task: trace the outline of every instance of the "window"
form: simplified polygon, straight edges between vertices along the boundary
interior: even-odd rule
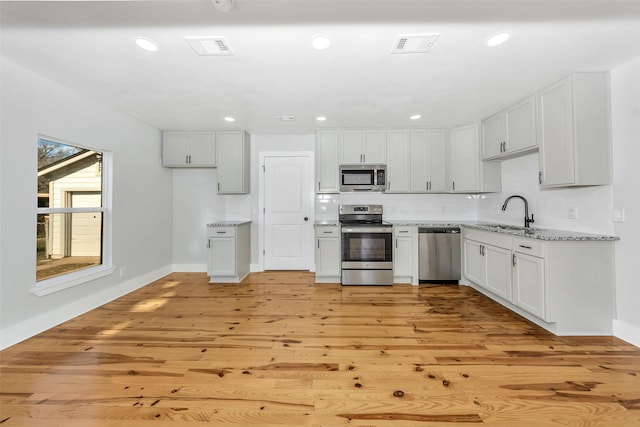
[[[109,240],[108,195],[106,191],[105,166],[110,157],[103,152],[66,143],[45,137],[38,137],[38,164],[36,260],[36,286],[33,291],[51,288],[60,289],[92,279],[96,272],[100,273],[110,266],[110,254],[105,252],[105,243]]]

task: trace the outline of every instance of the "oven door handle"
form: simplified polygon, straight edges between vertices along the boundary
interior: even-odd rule
[[[385,228],[375,227],[357,227],[353,228],[345,227],[341,228],[342,233],[378,233],[382,234],[385,233],[392,234],[392,228],[390,227]]]

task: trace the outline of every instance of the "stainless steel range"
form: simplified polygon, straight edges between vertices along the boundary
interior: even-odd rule
[[[342,256],[341,260],[342,272],[341,284],[346,285],[393,285],[392,234],[392,225],[383,221],[383,205],[340,205],[339,210],[339,220],[341,224],[342,236]]]

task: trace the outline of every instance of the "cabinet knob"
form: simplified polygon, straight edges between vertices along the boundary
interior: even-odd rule
[[[304,217],[304,221],[308,221],[310,219],[308,217]]]

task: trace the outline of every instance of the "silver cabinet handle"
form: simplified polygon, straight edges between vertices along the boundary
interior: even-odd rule
[[[514,254],[512,254],[512,265],[515,266],[516,266],[516,255]]]
[[[542,184],[543,182],[543,175],[542,171],[539,171],[539,184]]]
[[[528,249],[531,250],[532,248],[531,246],[523,245],[519,245],[520,248]]]

